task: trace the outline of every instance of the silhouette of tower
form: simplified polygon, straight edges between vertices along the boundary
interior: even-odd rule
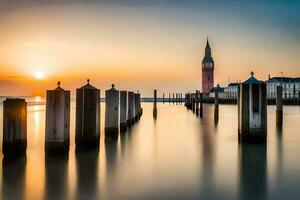
[[[207,95],[209,92],[214,86],[214,61],[211,55],[211,50],[208,39],[207,37],[207,41],[205,49],[205,55],[202,61],[202,92]]]

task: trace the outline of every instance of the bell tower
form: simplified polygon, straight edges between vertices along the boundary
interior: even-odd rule
[[[214,86],[214,61],[211,55],[211,48],[209,44],[208,37],[205,49],[205,55],[202,61],[202,91],[205,95],[209,94],[209,92]]]

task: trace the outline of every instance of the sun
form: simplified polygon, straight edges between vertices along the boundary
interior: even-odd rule
[[[38,71],[36,71],[36,73],[35,71],[33,75],[34,77],[34,78],[39,80],[43,79],[44,76],[42,72]]]

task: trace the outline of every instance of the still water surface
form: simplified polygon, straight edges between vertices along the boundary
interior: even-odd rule
[[[26,199],[30,200],[41,199],[151,199],[300,199],[300,107],[284,106],[284,126],[282,130],[275,129],[275,107],[268,107],[268,138],[267,145],[239,145],[237,138],[237,107],[233,105],[221,105],[219,124],[213,124],[213,105],[205,105],[203,119],[199,119],[182,105],[158,104],[158,117],[156,121],[152,119],[152,103],[143,103],[144,114],[139,122],[125,134],[121,135],[117,142],[104,142],[104,103],[101,104],[101,139],[99,151],[80,154],[75,154],[74,136],[75,124],[75,106],[73,102],[71,113],[71,143],[69,157],[45,157],[44,152],[45,106],[41,105],[28,106],[28,145],[26,158],[11,162],[2,159],[2,166],[0,170],[0,188],[2,199]],[[0,109],[0,117],[1,149],[2,147],[2,103]]]

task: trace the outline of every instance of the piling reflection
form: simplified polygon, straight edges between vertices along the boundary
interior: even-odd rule
[[[26,170],[26,156],[20,158],[12,160],[5,158],[3,158],[2,163],[2,199],[23,199],[25,198],[26,174],[25,176]]]
[[[110,179],[111,176],[113,176],[116,166],[117,156],[117,146],[118,140],[109,138],[108,138],[106,139],[105,140],[105,147],[106,163],[107,175]]]
[[[76,198],[79,199],[98,199],[97,189],[98,185],[98,156],[99,151],[97,150],[92,151],[77,152],[76,155],[76,165],[77,181]]]
[[[268,199],[267,172],[267,148],[266,144],[261,144],[239,143],[239,166],[240,170],[239,199],[243,199],[243,200],[247,199],[251,200],[256,199]]]
[[[45,155],[45,190],[44,199],[68,199],[68,155],[56,156]]]

